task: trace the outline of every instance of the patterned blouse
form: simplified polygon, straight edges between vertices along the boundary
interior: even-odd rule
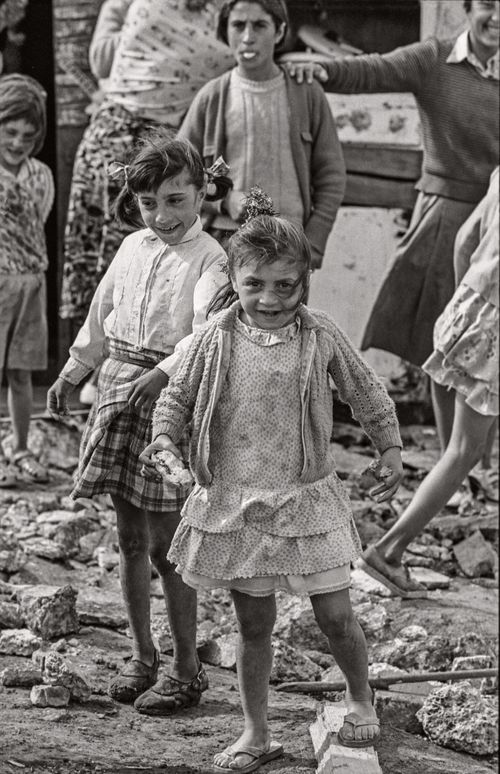
[[[48,262],[44,226],[52,206],[54,198],[54,181],[51,171],[47,165],[35,158],[30,158],[24,163],[16,176],[0,165],[0,274],[13,274],[38,273],[47,270]]]
[[[122,105],[132,113],[163,123],[177,126],[188,108],[193,97],[208,80],[221,74],[234,65],[234,58],[229,48],[215,38],[215,26],[221,0],[209,1],[201,11],[191,11],[185,8],[183,0],[134,0],[129,8],[118,46],[116,50],[110,75],[104,86],[105,92],[114,103]]]

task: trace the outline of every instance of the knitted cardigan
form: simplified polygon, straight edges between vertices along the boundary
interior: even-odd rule
[[[300,305],[298,312],[300,319],[302,342],[300,382],[302,421],[303,468],[299,480],[304,483],[311,483],[330,474],[334,468],[328,452],[333,424],[332,396],[329,375],[332,379],[340,398],[351,406],[354,415],[379,451],[395,446],[402,446],[394,404],[380,380],[361,357],[346,336],[327,314]],[[175,444],[180,441],[185,426],[190,422],[190,465],[197,483],[204,487],[211,482],[212,476],[208,466],[210,450],[210,423],[229,368],[234,322],[241,307],[238,301],[219,314],[195,335],[180,367],[158,399],[153,417],[153,438],[161,434],[167,434]]]
[[[469,62],[446,63],[455,41],[442,41],[432,38],[425,41],[403,47],[384,55],[374,54],[334,61],[325,65],[329,78],[325,86],[326,91],[345,93],[411,92],[415,95],[420,115],[423,138],[423,169],[417,188],[425,192],[476,204],[486,193],[490,175],[498,163],[499,137],[499,84],[497,80],[483,78]]]
[[[313,267],[320,268],[326,243],[344,194],[346,181],[345,163],[330,109],[319,84],[298,84],[284,71],[289,104],[290,138],[292,152],[304,209],[304,228],[313,250]],[[231,70],[206,84],[195,97],[179,130],[179,136],[189,139],[199,151],[208,167],[219,155],[226,156],[226,142],[225,119]]]

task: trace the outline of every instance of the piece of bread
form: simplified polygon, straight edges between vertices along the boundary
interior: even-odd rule
[[[153,454],[152,459],[163,480],[168,483],[177,486],[183,486],[191,484],[193,480],[190,470],[184,466],[183,462],[169,450],[162,450]]]

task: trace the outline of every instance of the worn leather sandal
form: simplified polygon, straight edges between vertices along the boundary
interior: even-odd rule
[[[29,481],[37,483],[47,483],[49,480],[48,470],[40,463],[32,452],[28,450],[24,450],[16,453],[13,455],[12,460],[13,465],[18,469],[19,473]]]
[[[108,693],[111,698],[122,703],[131,703],[146,690],[156,682],[160,663],[160,656],[159,652],[155,650],[153,665],[149,666],[137,659],[130,659],[123,669],[120,672],[109,684]]]
[[[284,751],[282,745],[276,741],[271,741],[268,747],[263,749],[252,746],[246,746],[236,749],[230,745],[220,753],[216,754],[214,760],[213,771],[219,774],[225,774],[228,772],[241,772],[241,774],[247,774],[254,771],[262,765],[283,755]],[[245,755],[253,759],[245,765],[238,766],[238,761],[237,756]]]
[[[428,596],[426,588],[421,584],[411,579],[408,568],[404,565],[398,566],[392,565],[385,561],[374,546],[369,546],[355,563],[355,566],[361,569],[370,576],[384,585],[396,595],[404,599],[425,598]]]
[[[380,732],[380,722],[378,718],[363,718],[357,713],[353,712],[346,715],[343,720],[344,726],[337,733],[337,739],[340,745],[353,748],[363,748],[375,746],[379,738]],[[356,739],[355,735],[357,730],[370,726],[375,726],[377,730],[373,737],[369,739]],[[351,735],[347,736],[343,733],[343,729],[347,726],[349,728]]]
[[[199,703],[203,691],[207,690],[209,684],[207,676],[201,664],[199,670],[191,682],[184,682],[170,676],[163,677],[151,688],[136,699],[133,706],[139,713],[154,716],[165,716],[174,714],[180,710],[195,706]]]

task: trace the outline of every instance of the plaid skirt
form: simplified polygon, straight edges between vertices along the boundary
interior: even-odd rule
[[[159,512],[180,512],[192,486],[182,487],[145,479],[140,473],[142,465],[138,458],[152,439],[152,409],[148,414],[135,412],[127,403],[127,397],[132,383],[152,367],[116,360],[112,356],[104,361],[99,374],[96,399],[90,413],[81,441],[79,465],[75,477],[75,485],[71,494],[72,498],[85,497],[106,493],[119,496],[135,506],[145,510]],[[186,436],[179,446],[185,461],[188,454],[188,440]]]

